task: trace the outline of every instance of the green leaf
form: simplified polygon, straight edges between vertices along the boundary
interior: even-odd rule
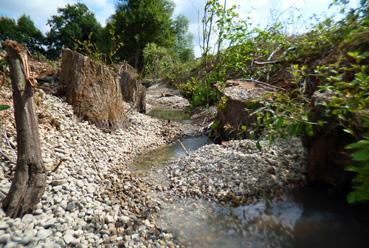
[[[11,107],[7,105],[0,105],[0,111],[3,110],[9,109]]]
[[[352,135],[354,135],[354,134],[353,130],[349,129],[343,129],[343,131]]]
[[[312,124],[307,124],[305,128],[305,130],[306,134],[310,137],[313,137],[314,136],[314,132]]]
[[[352,204],[356,202],[357,202],[357,196],[355,192],[350,192],[347,196],[347,202],[351,204]]]
[[[346,166],[345,169],[347,171],[354,172],[358,172],[360,169],[356,166],[352,166],[354,165],[350,166]]]
[[[256,144],[257,149],[260,150],[262,149],[262,147],[259,141],[257,141]]]
[[[366,148],[368,147],[369,149],[369,140],[360,140],[360,141],[350,144],[346,146],[346,149],[353,149]]]
[[[356,152],[355,152],[351,155],[354,160],[357,161],[365,161],[369,160],[369,151],[364,150],[360,150]]]

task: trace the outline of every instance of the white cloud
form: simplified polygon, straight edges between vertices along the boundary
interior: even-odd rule
[[[24,14],[29,15],[34,22],[36,26],[44,32],[48,31],[47,20],[53,15],[57,14],[57,9],[63,7],[64,7],[68,4],[73,4],[77,2],[81,2],[86,4],[90,10],[94,12],[97,19],[102,25],[105,25],[107,20],[114,12],[115,7],[114,6],[113,0],[87,0],[83,1],[73,0],[34,0],[30,1],[20,0],[0,0],[0,15],[10,17],[16,19]]]
[[[276,16],[279,16],[279,21],[286,22],[289,18],[296,17],[297,13],[301,13],[303,15],[302,19],[289,28],[289,31],[303,30],[308,23],[306,20],[314,14],[320,15],[322,12],[327,11],[328,7],[332,0],[259,0],[255,1],[249,0],[227,0],[229,6],[234,4],[239,5],[238,11],[242,18],[250,17],[254,26],[264,26],[273,22]],[[48,29],[46,23],[48,18],[57,13],[57,8],[64,7],[66,4],[80,2],[84,3],[94,12],[97,19],[104,26],[108,18],[114,13],[116,0],[47,0],[0,0],[0,15],[11,17],[16,19],[23,14],[29,15],[38,27],[45,33]],[[207,0],[173,0],[176,5],[174,12],[174,16],[181,14],[185,15],[190,20],[190,30],[194,35],[194,43],[196,55],[200,55],[198,29],[199,18],[201,20],[204,5]],[[301,10],[293,13],[287,9],[298,9]],[[331,9],[327,12],[331,14],[335,11]],[[352,1],[357,2],[358,0]]]
[[[85,4],[90,7],[90,8],[95,14],[97,20],[103,25],[105,25],[109,17],[113,14],[115,10],[115,6],[114,5],[113,0],[85,0]]]
[[[21,0],[13,0],[9,1],[5,0],[0,0],[0,5],[1,7],[0,14],[16,19],[23,14],[29,15],[36,25],[38,27],[44,32],[48,29],[46,25],[47,19],[51,16],[57,14],[57,7],[64,7],[66,4],[74,2],[70,0],[48,0],[46,5],[44,0],[23,1]]]

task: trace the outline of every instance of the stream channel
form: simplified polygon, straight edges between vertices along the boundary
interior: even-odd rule
[[[234,207],[189,198],[176,199],[171,203],[161,202],[162,208],[158,217],[158,223],[160,227],[173,233],[181,245],[192,247],[268,247],[272,248],[283,247],[312,247],[316,248],[323,247],[361,247],[369,248],[369,235],[368,222],[357,219],[360,215],[340,197],[307,188],[290,191],[279,197],[267,199],[262,199],[253,204]],[[160,173],[161,169],[172,161],[188,155],[178,142],[143,155],[132,167],[134,171],[152,182],[165,185],[165,176]],[[198,136],[196,137],[186,137],[181,140],[183,144],[189,152],[193,151],[202,146],[210,143],[206,136]]]

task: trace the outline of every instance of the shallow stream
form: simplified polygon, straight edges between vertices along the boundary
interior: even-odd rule
[[[270,199],[262,199],[255,203],[236,207],[226,206],[195,199],[176,199],[173,204],[163,203],[158,220],[159,226],[173,233],[182,245],[193,247],[256,247],[264,248],[291,247],[302,248],[306,247],[321,248],[331,247],[340,248],[352,247],[365,248],[369,247],[369,224],[358,219],[359,214],[340,197],[338,197],[310,189],[305,188],[289,192],[282,196]],[[165,184],[165,176],[155,172],[171,161],[186,155],[185,148],[178,142],[146,154],[133,166],[134,170],[153,182]],[[210,142],[205,135],[197,137],[186,137],[181,141],[189,152],[193,151]]]
[[[173,121],[182,121],[189,122],[190,116],[185,110],[177,110],[163,109],[159,109],[155,108],[157,109],[153,109],[147,113],[147,115],[160,119],[168,120]]]

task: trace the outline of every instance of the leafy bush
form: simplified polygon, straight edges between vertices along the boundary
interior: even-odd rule
[[[190,76],[191,70],[198,64],[195,60],[184,62],[182,60],[179,56],[178,53],[171,49],[164,48],[159,46],[154,43],[150,43],[145,47],[144,52],[144,74],[146,78],[161,80],[165,80],[169,84],[175,85],[179,82],[186,81]],[[189,92],[189,89],[186,90]]]
[[[277,137],[286,137],[304,135],[314,135],[314,130],[319,129],[329,131],[333,126],[350,134],[357,142],[347,147],[352,154],[353,160],[357,162],[355,165],[347,167],[348,170],[357,173],[353,186],[354,191],[348,195],[348,202],[353,202],[369,200],[369,168],[368,137],[369,127],[368,123],[369,109],[369,52],[369,28],[368,23],[369,19],[367,15],[362,15],[362,10],[358,9],[349,14],[346,18],[336,23],[328,22],[319,25],[309,33],[313,36],[303,35],[295,39],[296,43],[294,44],[295,54],[287,56],[287,61],[300,63],[297,65],[292,65],[290,71],[292,82],[287,90],[271,96],[266,96],[262,107],[254,112],[257,117],[260,129],[267,129],[271,141]],[[313,123],[308,120],[309,113],[317,107],[322,110],[318,118]]]
[[[281,68],[281,63],[272,63],[261,66],[256,65],[254,61],[269,61],[274,58],[275,54],[289,46],[290,42],[289,38],[282,33],[282,25],[277,23],[268,27],[264,30],[257,28],[251,29],[248,20],[242,20],[236,12],[236,7],[234,6],[227,8],[215,0],[209,0],[206,5],[203,21],[203,42],[202,49],[203,55],[197,67],[193,70],[191,79],[179,86],[183,94],[190,98],[192,106],[216,104],[219,99],[219,93],[218,89],[227,79],[241,78],[255,80],[263,80],[268,81],[270,76]],[[210,44],[208,37],[213,36],[216,44]],[[214,51],[213,55],[210,51]]]
[[[154,43],[149,43],[145,48],[143,52],[144,54],[144,60],[145,66],[144,68],[146,77],[158,78],[162,78],[170,76],[169,74],[173,69],[173,68],[177,62],[175,58],[174,59],[174,54],[167,49],[159,46]]]
[[[352,151],[352,159],[357,163],[354,165],[348,166],[347,170],[358,174],[355,178],[353,186],[354,190],[353,192],[349,193],[347,199],[349,203],[353,203],[361,201],[369,201],[369,179],[368,181],[369,175],[369,131],[367,131],[363,136],[361,140],[347,146],[346,148]],[[366,118],[364,121],[363,126],[369,130],[369,118]]]
[[[254,133],[263,133],[266,129],[268,137],[271,141],[279,137],[287,138],[293,136],[313,136],[317,130],[324,130],[328,132],[331,128],[337,128],[350,134],[353,140],[359,140],[348,148],[357,164],[346,168],[358,174],[354,182],[354,190],[348,197],[349,203],[369,199],[369,169],[368,134],[367,117],[369,115],[369,30],[368,1],[361,1],[360,7],[356,9],[350,9],[342,20],[338,21],[329,18],[318,24],[305,34],[295,35],[287,35],[282,32],[283,27],[277,23],[263,30],[259,29],[249,29],[247,22],[239,22],[233,8],[225,9],[215,0],[207,1],[209,12],[204,17],[203,22],[205,33],[205,38],[209,36],[210,30],[206,26],[214,17],[218,41],[224,46],[213,55],[209,54],[212,48],[206,45],[203,49],[203,56],[198,67],[193,72],[193,76],[179,87],[185,96],[190,98],[192,106],[213,104],[220,100],[218,90],[226,80],[241,78],[255,81],[261,81],[278,87],[279,91],[267,95],[262,99],[255,100],[263,106],[253,110],[257,120],[257,128]],[[322,112],[317,119],[310,119],[313,110],[318,107]],[[346,4],[347,0],[334,2]],[[225,43],[230,46],[224,48]]]

